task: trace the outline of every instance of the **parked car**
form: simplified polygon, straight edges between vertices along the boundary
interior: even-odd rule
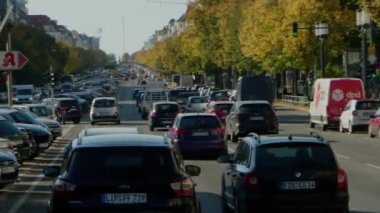
[[[243,137],[247,135],[252,132],[259,133],[271,133],[278,134],[279,129],[278,126],[278,119],[271,105],[268,101],[239,101],[235,102],[226,118],[226,139],[231,139],[232,142],[237,142],[239,137]]]
[[[45,124],[31,116],[25,111],[23,110],[19,110],[12,108],[7,108],[9,109],[2,108],[4,109],[0,109],[0,114],[8,120],[14,123],[20,123],[36,125],[46,129],[48,129],[48,125],[47,127]]]
[[[208,98],[204,96],[192,96],[190,97],[189,97],[186,105],[185,106],[185,111],[188,112],[204,112],[206,107],[208,103]]]
[[[55,177],[48,209],[52,212],[62,211],[66,212],[77,211],[93,212],[101,209],[106,212],[113,211],[124,211],[151,212],[156,211],[167,212],[184,211],[194,213],[201,212],[195,189],[195,185],[190,176],[198,176],[201,168],[191,165],[185,166],[178,149],[165,138],[161,136],[153,136],[137,134],[115,134],[113,135],[103,135],[84,137],[79,140],[74,141],[68,158],[68,162],[61,167],[57,166],[51,166],[44,168],[43,172],[46,177]],[[81,200],[75,203],[71,200]]]
[[[175,102],[169,102],[165,101],[163,102],[155,102],[153,105],[153,110],[148,116],[149,127],[150,131],[154,131],[155,128],[159,127],[163,127],[172,126],[173,123],[175,118],[180,111],[180,109],[179,105]]]
[[[313,89],[314,92],[313,99],[310,103],[309,111],[310,117],[310,128],[314,128],[316,124],[321,124],[323,132],[329,127],[338,127],[340,122],[340,118],[342,111],[348,102],[353,99],[360,100],[365,99],[365,93],[362,80],[355,78],[325,78],[323,79],[317,79],[314,84]]]
[[[223,154],[227,153],[227,144],[224,138],[224,130],[221,123],[219,119],[214,115],[203,113],[188,113],[182,114],[182,113],[177,115],[173,125],[169,131],[167,135],[171,140],[174,143],[178,144],[179,147],[184,156],[194,157],[198,156],[205,157],[214,157]]]
[[[346,129],[350,133],[352,133],[360,129],[367,129],[368,127],[368,122],[372,115],[374,115],[379,107],[380,107],[380,101],[372,100],[350,100],[344,108],[340,117],[339,131],[343,133]]]
[[[62,136],[63,131],[62,127],[60,123],[54,120],[40,118],[36,115],[33,113],[28,111],[27,114],[34,118],[35,119],[39,121],[47,126],[49,131],[52,135],[54,140],[58,137]]]
[[[91,105],[90,114],[91,125],[94,125],[95,123],[102,122],[115,122],[116,124],[120,124],[120,120],[119,109],[115,98],[113,97],[100,97],[94,99]]]
[[[14,124],[17,128],[21,128],[25,129],[26,132],[32,135],[37,147],[38,147],[38,152],[41,150],[47,149],[51,144],[53,140],[53,137],[49,130],[45,128],[36,125],[30,124],[18,123],[14,123]]]
[[[234,103],[235,102],[225,101],[213,101],[208,104],[206,108],[206,113],[216,114],[223,124],[225,124],[225,120],[231,109]]]
[[[54,107],[55,117],[56,117],[58,122],[62,122],[64,123],[69,120],[74,122],[74,124],[79,124],[82,116],[81,113],[79,102],[75,99],[71,98],[57,98],[56,100],[55,109]]]
[[[38,116],[40,118],[53,120],[54,118],[53,112],[52,111],[50,106],[50,108],[44,104],[25,104],[23,105],[13,105],[14,108],[29,111],[33,113],[33,114]]]
[[[18,170],[19,164],[15,155],[10,151],[0,150],[0,172],[1,170],[0,177],[0,188],[4,187],[7,184],[16,182],[18,179]]]
[[[3,150],[10,150],[17,158],[20,162],[31,157],[32,155],[35,147],[29,146],[31,145],[28,140],[28,136],[25,134],[11,122],[2,116],[0,116],[0,139],[1,137],[0,145],[0,149]]]
[[[316,135],[310,136],[287,136],[261,137],[255,134],[252,134],[241,141],[233,154],[219,157],[217,162],[227,164],[226,168],[222,176],[222,205],[225,212],[231,211],[240,212],[349,212],[349,202],[348,181],[346,173],[339,165],[328,142],[321,137]]]

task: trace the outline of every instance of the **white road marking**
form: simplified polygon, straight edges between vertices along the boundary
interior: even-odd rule
[[[374,165],[375,164],[366,163],[367,166],[380,170],[380,166]]]
[[[26,193],[19,199],[15,202],[8,212],[9,213],[17,213],[18,211],[25,202],[27,201],[31,194],[36,188],[36,187],[40,185],[44,177],[38,177],[35,181],[31,182],[31,184],[27,190],[25,191]],[[61,155],[57,155],[54,159],[52,164],[50,164],[48,165],[56,164],[61,157]],[[65,130],[63,136],[68,132],[75,126],[73,125],[72,125],[66,129],[63,130]],[[64,151],[62,150],[61,150],[62,152]]]
[[[6,193],[21,194],[29,193],[30,194],[51,194],[51,191],[30,191],[24,190],[26,191],[20,190],[13,190],[1,189],[0,192],[2,193]]]
[[[339,157],[346,159],[350,159],[350,157],[340,154],[337,153],[336,155]]]

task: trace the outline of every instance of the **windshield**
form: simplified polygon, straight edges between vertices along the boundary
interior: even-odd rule
[[[31,89],[17,89],[16,92],[17,95],[32,95],[33,94],[33,90]]]
[[[221,127],[221,125],[217,117],[213,116],[189,116],[187,117],[183,117],[180,122],[180,128],[187,129],[206,129],[217,128]]]
[[[31,112],[37,116],[40,117],[44,117],[48,116],[52,114],[52,112],[49,108],[42,106],[35,107],[33,106],[34,107],[29,107],[30,112]]]

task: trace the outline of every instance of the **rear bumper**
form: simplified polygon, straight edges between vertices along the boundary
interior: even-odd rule
[[[184,156],[217,156],[225,154],[227,154],[228,150],[226,143],[223,141],[219,142],[214,145],[209,145],[210,142],[206,141],[202,141],[208,145],[201,145],[202,143],[193,143],[194,144],[189,143],[185,144],[184,142],[179,141],[178,144],[179,148]]]
[[[92,116],[91,119],[92,122],[115,122],[120,120],[119,116]]]
[[[152,126],[157,127],[161,127],[172,126],[173,122],[174,122],[174,118],[169,118],[164,120],[156,119],[152,119]]]
[[[253,132],[261,134],[262,133],[273,134],[277,134],[278,132],[278,127],[274,125],[267,125],[263,124],[265,125],[257,125],[251,126],[239,125],[237,129],[237,133],[236,131],[235,134],[241,137],[243,136],[247,136],[248,134]]]

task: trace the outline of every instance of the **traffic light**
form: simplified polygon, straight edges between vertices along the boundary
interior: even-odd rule
[[[293,22],[292,27],[292,36],[294,37],[298,37],[298,23],[297,22]]]
[[[51,71],[50,74],[50,78],[51,84],[54,88],[55,82],[55,73]]]

